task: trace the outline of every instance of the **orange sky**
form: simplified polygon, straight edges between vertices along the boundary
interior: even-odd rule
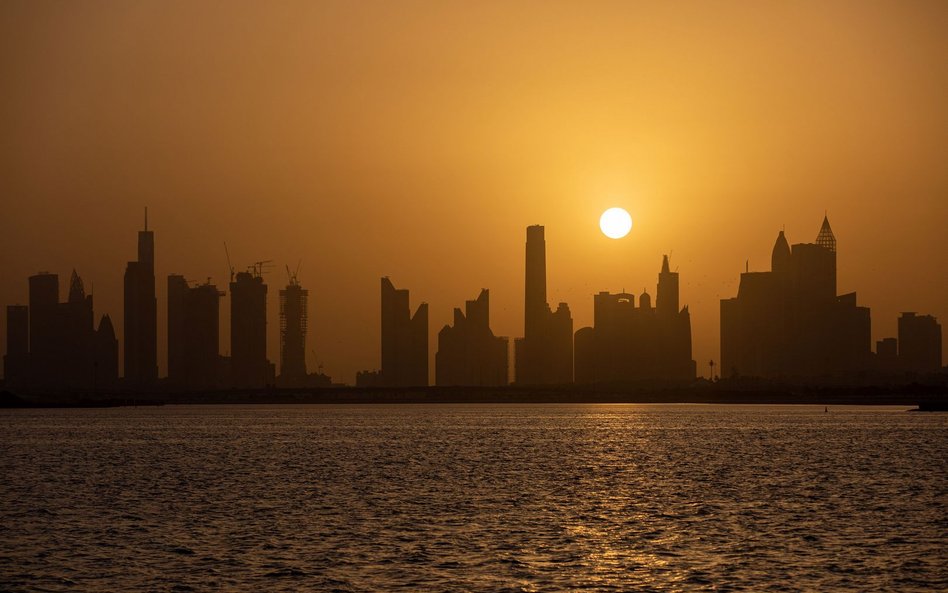
[[[59,273],[64,299],[73,266],[95,290],[96,313],[110,312],[121,335],[123,269],[134,253],[144,205],[156,234],[160,367],[165,374],[165,282],[169,273],[226,284],[225,240],[236,265],[272,258],[280,267],[270,272],[270,360],[278,361],[277,290],[287,282],[282,266],[303,259],[301,282],[311,291],[310,347],[333,379],[352,382],[357,369],[378,368],[378,277],[385,275],[430,305],[431,355],[453,308],[490,287],[494,333],[516,337],[522,333],[524,226],[543,223],[547,229],[550,300],[569,302],[577,329],[592,322],[592,294],[601,290],[654,291],[663,252],[681,272],[682,302],[692,310],[695,359],[700,373],[718,356],[719,298],[733,296],[746,259],[752,270],[768,269],[773,240],[784,225],[791,242],[812,242],[826,209],[838,239],[838,292],[858,291],[860,304],[872,307],[873,340],[895,334],[898,311],[912,310],[948,318],[948,2],[537,2],[6,2],[0,3],[0,305],[27,302],[27,277],[41,269]],[[615,242],[598,232],[598,216],[607,206],[625,206],[635,219],[631,235]],[[228,299],[222,301],[222,352],[227,352]]]

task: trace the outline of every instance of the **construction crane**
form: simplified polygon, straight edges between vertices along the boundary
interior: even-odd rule
[[[272,264],[272,260],[264,260],[255,262],[250,266],[248,266],[248,272],[250,272],[256,277],[260,277],[264,273],[266,269],[273,267]]]
[[[289,284],[294,286],[299,284],[298,277],[301,267],[301,260],[299,260],[298,264],[295,271],[291,271],[287,263],[286,267],[285,265]]]
[[[234,281],[235,270],[232,264],[229,256],[229,252],[227,247],[226,240],[224,243],[225,253],[227,260],[229,270],[230,278],[230,282]]]

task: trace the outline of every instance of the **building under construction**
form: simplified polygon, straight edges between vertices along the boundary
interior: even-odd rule
[[[300,284],[296,273],[290,273],[288,268],[289,281],[285,289],[279,291],[280,307],[280,385],[287,387],[301,387],[306,385],[308,377],[305,359],[305,348],[308,323],[308,290],[302,288]]]
[[[248,271],[237,273],[230,285],[231,309],[231,382],[234,387],[246,389],[261,388],[273,384],[273,366],[267,359],[266,328],[266,303],[267,287],[262,277],[263,266],[268,262],[257,262]]]

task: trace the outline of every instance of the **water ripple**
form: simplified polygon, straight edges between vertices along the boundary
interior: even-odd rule
[[[821,408],[766,406],[285,406],[128,408],[104,410],[20,410],[0,412],[0,590],[9,591],[470,591],[931,591],[948,590],[948,416],[906,413],[900,408],[839,408],[826,415]]]

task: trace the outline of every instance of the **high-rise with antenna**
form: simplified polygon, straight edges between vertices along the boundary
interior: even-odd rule
[[[127,263],[124,280],[124,375],[126,383],[131,386],[141,387],[153,384],[157,379],[157,303],[155,293],[154,247],[154,233],[148,229],[147,206],[145,212],[144,229],[138,233],[138,259]]]

